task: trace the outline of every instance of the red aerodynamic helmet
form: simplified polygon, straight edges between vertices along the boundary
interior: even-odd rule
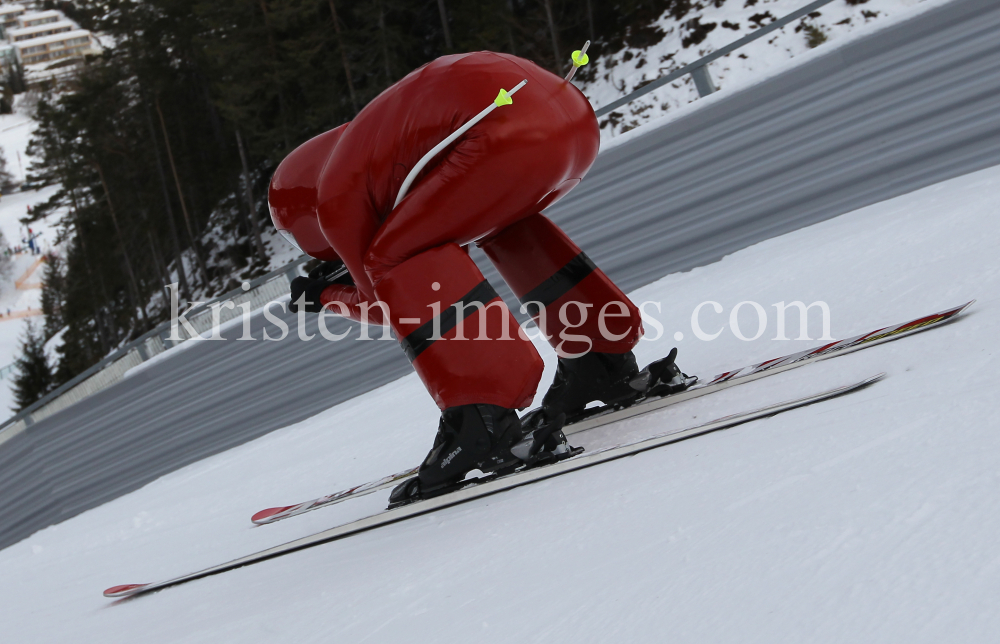
[[[323,234],[319,226],[316,209],[319,176],[347,124],[345,124],[309,140],[294,150],[280,163],[270,182],[268,203],[272,221],[277,230],[291,243],[307,255],[326,261],[336,261],[340,259]]]

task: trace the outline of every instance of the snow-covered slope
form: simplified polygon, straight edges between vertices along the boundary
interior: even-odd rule
[[[996,256],[998,166],[758,244],[712,265],[665,278],[632,294],[639,301],[663,301],[663,337],[638,345],[643,362],[664,354],[677,340],[684,369],[706,375],[818,344],[819,317],[809,325],[813,341],[777,341],[773,303],[826,301],[832,311],[832,335],[843,337],[978,298],[973,310],[955,324],[637,418],[619,430],[635,435],[683,426],[886,370],[887,380],[856,394],[555,479],[116,605],[99,594],[109,585],[162,579],[296,538],[379,509],[385,496],[376,495],[269,526],[252,528],[250,514],[271,505],[300,501],[412,465],[423,456],[435,433],[436,409],[412,375],[311,419],[170,474],[136,492],[42,531],[0,553],[0,598],[6,630],[29,642],[381,642],[385,641],[895,642],[989,641],[1000,627],[994,600],[1000,588],[997,479],[1000,427],[995,411],[995,339],[1000,332],[1000,261]],[[768,314],[767,330],[756,341],[742,342],[727,328],[731,310],[742,301],[759,302]],[[696,340],[689,318],[705,300],[721,303],[721,315],[703,306],[701,327],[722,334],[714,341]],[[755,334],[756,313],[746,304],[739,319],[744,334]]]
[[[39,327],[44,323],[40,315],[41,289],[34,287],[40,284],[44,270],[44,264],[37,264],[38,257],[26,251],[14,256],[9,274],[0,276],[0,369],[14,361],[19,354],[19,342],[25,326],[32,322]],[[22,100],[15,103],[15,114],[0,115],[0,144],[7,162],[7,169],[19,182],[24,180],[30,159],[25,152],[35,124]],[[0,197],[0,230],[10,246],[25,245],[21,242],[27,237],[28,228],[19,221],[26,216],[28,207],[44,202],[57,190],[58,186],[49,186],[40,190],[5,194]],[[54,213],[30,226],[32,233],[41,233],[37,240],[44,253],[50,251],[55,240],[56,228],[61,213]],[[0,380],[0,419],[11,415],[14,401],[10,387],[12,373],[6,372]],[[17,282],[23,278],[20,289]]]
[[[595,52],[589,69],[582,75],[587,81],[577,83],[597,109],[649,82],[695,61],[808,4],[810,0],[696,0],[692,2],[678,2],[643,33],[624,38],[625,47],[615,52]],[[949,1],[945,0],[857,0],[851,4],[844,0],[834,0],[824,7],[710,64],[709,71],[716,87],[727,93],[757,83],[799,62],[792,59],[827,53],[831,49]],[[698,99],[698,93],[690,76],[657,90],[603,117],[601,133],[603,143],[640,125],[674,115],[679,108]],[[652,28],[659,36],[650,36]]]

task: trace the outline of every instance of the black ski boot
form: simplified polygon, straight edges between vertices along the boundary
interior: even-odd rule
[[[524,435],[523,439],[511,451],[530,467],[569,458],[584,450],[570,446],[562,429],[566,423],[576,421],[586,416],[586,406],[593,401],[599,401],[607,405],[631,405],[643,392],[630,383],[640,375],[634,353],[616,354],[591,352],[576,358],[559,358],[554,381],[544,396],[541,407],[530,412],[521,419]]]
[[[529,467],[565,459],[584,451],[570,446],[562,429],[565,424],[575,422],[588,416],[587,405],[593,401],[601,401],[606,407],[626,407],[645,398],[662,396],[684,390],[698,380],[683,374],[674,362],[678,351],[675,347],[666,357],[652,363],[640,371],[633,353],[611,354],[592,352],[578,358],[569,359],[560,357],[553,384],[544,396],[541,407],[531,411],[521,419],[524,435],[521,441],[511,448],[511,452]]]
[[[599,401],[607,405],[629,405],[639,397],[646,388],[642,385],[636,387],[631,382],[640,375],[634,354],[630,351],[623,354],[614,354],[591,352],[576,358],[559,358],[553,383],[543,398],[542,405],[548,419],[553,419],[560,413],[565,414],[565,422],[573,422],[584,416],[584,410],[590,402]]]
[[[419,468],[418,475],[396,486],[390,495],[389,504],[391,508],[424,498],[429,498],[451,491],[463,480],[468,472],[478,469],[485,473],[511,471],[522,462],[511,453],[511,447],[523,437],[521,422],[514,410],[487,404],[469,404],[446,409],[442,414],[433,447]]]
[[[697,379],[686,375],[674,364],[678,349],[674,348],[666,357],[652,363],[640,371],[633,353],[613,354],[591,352],[578,358],[569,359],[560,357],[553,383],[543,398],[542,405],[546,421],[565,413],[565,423],[572,423],[588,416],[585,406],[594,401],[600,401],[607,407],[626,407],[643,398],[658,397],[684,390],[695,383]]]

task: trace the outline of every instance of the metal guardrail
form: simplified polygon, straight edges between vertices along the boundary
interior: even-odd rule
[[[786,16],[758,29],[744,37],[690,64],[652,81],[621,98],[596,110],[596,116],[600,117],[609,113],[613,110],[688,74],[692,76],[700,96],[703,97],[716,91],[707,68],[708,64],[806,15],[833,1],[834,0],[817,0]]]
[[[110,355],[0,425],[0,444],[21,432],[34,423],[63,409],[123,379],[125,372],[177,344],[169,340],[171,322],[165,322]],[[212,305],[225,301],[233,301],[238,306],[219,309],[218,323],[224,323],[243,313],[237,310],[240,303],[251,302],[256,309],[288,292],[289,283],[300,267],[312,258],[304,255],[285,266],[253,280],[247,290],[240,288],[223,294],[191,310],[184,316],[199,334],[209,331],[214,324]],[[692,63],[650,82],[619,99],[596,110],[596,116],[600,117],[687,74],[691,74],[701,97],[716,92],[707,68],[708,64],[828,4],[834,0],[817,0]],[[188,335],[181,326],[177,326],[177,334]]]

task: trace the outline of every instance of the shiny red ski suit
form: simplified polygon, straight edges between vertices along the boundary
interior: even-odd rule
[[[374,324],[390,323],[420,377],[441,409],[477,402],[521,409],[532,402],[542,370],[541,358],[463,247],[473,242],[481,246],[558,351],[563,355],[594,351],[620,353],[630,351],[642,334],[639,312],[628,299],[542,211],[579,183],[595,160],[599,146],[598,124],[588,100],[571,84],[522,58],[504,54],[482,52],[442,57],[418,69],[379,95],[350,122],[302,144],[281,163],[272,180],[269,199],[275,224],[293,234],[305,253],[324,259],[345,261],[356,286],[330,285],[320,298],[334,312]],[[511,89],[524,78],[528,84],[513,96],[513,104],[499,107],[428,163],[397,208],[392,207],[404,179],[423,155],[490,104],[501,88]],[[390,312],[386,321],[378,301]]]

